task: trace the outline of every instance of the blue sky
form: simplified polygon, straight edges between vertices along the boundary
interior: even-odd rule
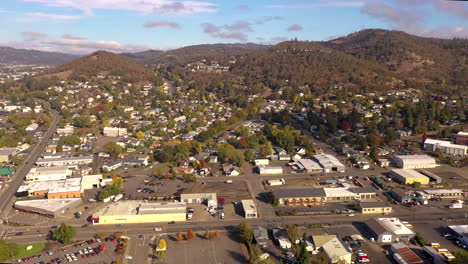
[[[301,40],[327,40],[367,28],[397,29],[421,36],[447,38],[459,37],[468,38],[468,3],[439,0],[237,0],[189,0],[185,1],[173,0],[1,0],[0,5],[0,45],[5,46],[84,54],[101,49],[117,52],[132,52],[150,49],[170,49],[190,45],[210,43],[229,43],[250,42],[271,44],[297,37]]]

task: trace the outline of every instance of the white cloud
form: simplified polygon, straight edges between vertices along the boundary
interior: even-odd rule
[[[61,52],[74,53],[91,53],[97,50],[104,50],[117,53],[124,52],[136,52],[151,49],[151,47],[147,45],[129,44],[125,44],[115,41],[106,41],[102,40],[98,41],[92,41],[80,39],[71,39],[64,38],[60,39],[55,39],[43,41],[41,43],[42,47],[39,49],[51,51],[55,51],[60,50]]]
[[[73,16],[65,15],[53,14],[49,14],[38,12],[34,12],[36,13],[27,13],[28,16],[36,17],[41,18],[48,19],[56,21],[67,21],[80,19],[84,16]]]
[[[177,23],[168,21],[149,21],[142,25],[146,28],[166,27],[168,27],[176,29],[180,29],[181,27],[181,25]]]
[[[139,12],[147,15],[154,14],[181,14],[183,15],[199,13],[209,13],[218,12],[218,5],[210,2],[198,1],[183,1],[161,0],[21,0],[27,2],[34,2],[43,4],[49,6],[62,7],[66,7],[81,10],[88,15],[92,14],[92,11],[96,9],[103,9],[122,10]]]
[[[270,5],[266,7],[273,8],[295,8],[300,9],[309,8],[330,7],[360,7],[364,5],[365,3],[361,1],[337,1],[329,0],[331,1],[322,0],[317,2],[308,4],[286,4]]]

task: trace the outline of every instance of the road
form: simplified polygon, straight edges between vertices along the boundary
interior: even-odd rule
[[[15,199],[15,192],[23,182],[26,175],[40,156],[46,147],[50,139],[52,138],[56,131],[58,123],[61,117],[59,115],[55,110],[50,110],[51,115],[53,119],[51,124],[41,141],[34,145],[20,167],[15,173],[5,189],[0,192],[0,219],[4,219],[8,212],[12,207],[14,203]],[[50,104],[46,102],[41,100],[46,107],[50,109]]]
[[[146,237],[149,235],[158,235],[154,231],[154,227],[158,226],[162,227],[164,233],[171,234],[175,234],[178,232],[186,232],[189,228],[196,232],[207,230],[234,231],[241,221],[246,221],[253,226],[262,226],[268,228],[272,228],[289,224],[293,224],[303,226],[313,224],[325,224],[329,225],[350,224],[357,222],[365,222],[375,215],[358,215],[351,217],[344,215],[333,215],[305,216],[277,217],[241,220],[223,220],[208,222],[203,221],[197,222],[178,222],[174,224],[163,223],[145,224],[129,224],[120,226],[112,225],[92,225],[84,226],[76,225],[77,233],[76,239],[89,239],[99,232],[103,232],[107,235],[120,231],[129,236],[137,236],[143,233]],[[37,242],[46,241],[51,227],[47,225],[45,226],[28,226],[8,227],[8,233],[0,229],[0,234],[10,241],[20,243]],[[446,215],[442,214],[423,214],[415,216],[410,214],[406,215],[398,215],[399,219],[410,221],[413,223],[421,223],[441,221],[440,219]],[[450,218],[450,223],[467,221],[464,212],[460,211],[451,213]]]

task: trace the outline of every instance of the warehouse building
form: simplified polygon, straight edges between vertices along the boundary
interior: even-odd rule
[[[426,170],[422,169],[418,170],[420,173],[428,177],[430,182],[432,183],[436,183],[437,184],[442,183],[442,178]]]
[[[61,166],[63,167],[42,167],[32,168],[28,173],[25,180],[26,182],[49,181],[60,180],[64,180],[68,178],[72,175],[72,171],[66,166]]]
[[[68,198],[78,198],[82,196],[81,189],[81,178],[72,178],[70,179],[55,181],[33,182],[20,186],[17,191],[17,196],[40,197],[45,197],[49,199]]]
[[[393,169],[391,172],[392,178],[398,182],[402,184],[406,184],[409,185],[415,183],[419,183],[424,185],[429,184],[429,178],[421,173],[417,171],[409,169]]]
[[[359,207],[359,211],[363,214],[383,214],[390,213],[392,212],[392,208],[390,204],[383,202],[360,202]]]
[[[397,201],[401,203],[406,203],[412,200],[413,196],[409,194],[404,191],[405,190],[399,189],[393,189],[390,193],[391,196]]]
[[[337,159],[333,156],[328,154],[322,153],[314,156],[313,158],[320,164],[323,169],[325,173],[334,172],[339,172],[344,173],[345,171],[345,165],[344,165]]]
[[[409,248],[403,243],[395,243],[391,245],[391,249],[394,254],[393,256],[395,260],[399,263],[404,264],[402,263],[411,264],[424,264],[424,261],[416,254]]]
[[[453,144],[449,141],[439,140],[429,139],[429,138],[424,141],[424,149],[431,151],[435,151],[437,150],[442,152],[443,153],[451,155],[465,156],[467,152],[468,148],[468,146],[464,145]]]
[[[330,260],[330,263],[344,263],[348,264],[352,263],[352,253],[347,245],[340,239],[335,235],[314,235],[310,238],[312,238],[313,249],[318,250],[322,250]]]
[[[429,197],[430,198],[461,198],[465,196],[465,192],[461,189],[432,189],[428,190],[424,190],[424,194],[425,192]]]
[[[407,169],[430,168],[434,168],[438,166],[435,159],[426,155],[402,155],[398,156],[395,156],[393,159],[394,164],[398,167],[400,168]]]
[[[258,173],[261,175],[274,175],[283,174],[283,168],[280,166],[274,166],[258,165],[256,168]]]
[[[0,148],[0,163],[9,163],[13,161],[13,156],[17,154],[17,149],[15,148]]]
[[[273,190],[273,195],[275,199],[278,199],[279,204],[283,205],[298,206],[305,206],[320,205],[325,202],[348,201],[357,199],[361,200],[372,199],[376,198],[375,190],[372,188],[310,188],[308,189],[277,189]]]
[[[254,201],[251,199],[247,199],[249,200],[241,200],[242,208],[243,206],[244,217],[248,219],[251,218],[257,218],[258,216],[257,208]]]
[[[54,217],[58,216],[62,214],[66,211],[70,209],[75,208],[82,203],[82,198],[65,198],[63,199],[42,199],[34,200],[16,201],[14,205],[15,209],[22,211],[28,212],[35,213],[46,216]]]
[[[218,204],[217,203],[217,197],[216,193],[187,193],[185,194],[181,194],[180,201],[186,203],[203,203],[207,205],[208,207],[212,207],[217,208]]]
[[[401,222],[398,218],[372,218],[365,223],[373,233],[375,237],[373,238],[379,243],[391,243],[398,242],[402,241],[407,242],[415,236],[415,233]]]
[[[97,188],[99,188],[102,180],[103,178],[102,174],[97,174],[93,175],[84,175],[82,176],[81,187],[81,191],[82,193],[86,190]]]
[[[450,230],[454,233],[455,233],[456,237],[463,243],[468,246],[468,225],[450,225],[452,226],[448,226]]]
[[[89,156],[67,157],[61,157],[49,156],[41,158],[36,161],[36,165],[42,167],[66,166],[73,166],[91,164],[93,161],[93,157],[94,156],[90,155]]]
[[[317,162],[313,161],[310,159],[296,159],[292,162],[288,164],[292,167],[292,168],[296,170],[305,172],[310,173],[320,173],[324,171],[324,170]]]
[[[109,205],[93,214],[91,219],[93,224],[108,224],[153,223],[161,222],[182,221],[186,221],[186,204],[181,202],[169,203],[156,203],[145,201],[120,201]]]

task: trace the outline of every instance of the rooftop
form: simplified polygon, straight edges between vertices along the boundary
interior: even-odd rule
[[[273,195],[274,193],[275,198],[292,198],[313,197],[325,197],[326,195],[325,191],[321,188],[311,188],[307,189],[277,189],[273,190]]]
[[[337,159],[333,156],[328,154],[322,153],[320,154],[314,155],[314,158],[324,167],[336,166],[340,166],[344,167],[344,165]]]
[[[245,211],[246,210],[257,210],[254,202],[252,199],[247,199],[249,200],[241,200],[242,205]]]
[[[399,159],[404,162],[408,162],[412,164],[419,164],[436,163],[435,159],[427,155],[398,155],[400,156],[395,156],[396,159]]]
[[[70,179],[54,181],[40,182],[32,182],[25,185],[21,185],[16,192],[29,192],[48,191],[48,193],[52,193],[73,192],[80,191],[81,187],[81,178],[70,178]]]
[[[414,232],[403,224],[398,218],[377,218],[376,220],[388,231],[394,233],[398,235],[414,235]]]
[[[425,193],[435,195],[439,195],[455,193],[460,193],[460,194],[464,192],[462,189],[431,189],[427,190],[424,190]]]
[[[453,226],[448,226],[450,229],[459,234],[461,234],[467,236],[468,236],[468,225],[451,225]]]
[[[361,208],[376,208],[389,207],[392,206],[384,202],[361,202],[360,205]]]
[[[131,215],[152,214],[175,213],[186,213],[186,204],[181,202],[161,203],[154,203],[146,201],[136,201],[121,201],[114,203],[108,205],[95,213],[92,217],[109,216],[124,216]]]
[[[29,207],[29,208],[33,207],[37,209],[48,211],[59,211],[63,208],[74,202],[81,200],[81,198],[65,198],[61,199],[44,199],[32,200],[16,201],[15,203],[15,207],[19,208],[24,207]]]
[[[409,169],[394,169],[391,171],[406,179],[414,178],[416,179],[429,178],[416,170]]]

